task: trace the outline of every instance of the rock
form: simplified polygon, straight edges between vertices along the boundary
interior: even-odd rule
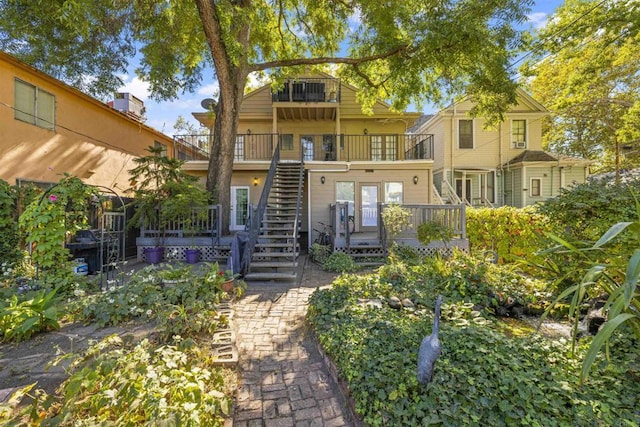
[[[404,308],[414,308],[414,304],[410,299],[406,298],[402,300],[401,303]]]
[[[371,299],[366,302],[365,307],[368,308],[378,309],[382,308],[382,301],[378,299]]]
[[[399,298],[394,296],[388,299],[388,303],[390,307],[394,309],[399,310],[402,308],[402,304]]]

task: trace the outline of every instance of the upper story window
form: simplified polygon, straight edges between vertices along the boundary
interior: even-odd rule
[[[526,148],[526,132],[527,134],[526,125],[526,120],[522,119],[523,120],[512,120],[512,130],[511,128],[512,136],[512,142],[514,148]]]
[[[458,120],[458,148],[463,149],[474,149],[473,120]]]
[[[55,96],[35,86],[15,78],[15,119],[39,126],[39,127],[52,130],[55,128]]]
[[[154,141],[154,148],[158,148],[161,149],[160,152],[160,156],[165,157],[167,157],[167,145],[159,142],[160,141]]]
[[[235,144],[234,149],[234,160],[239,161],[243,161],[245,158],[245,136],[243,135],[237,135]]]

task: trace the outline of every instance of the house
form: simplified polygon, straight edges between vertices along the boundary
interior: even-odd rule
[[[546,152],[542,148],[542,120],[549,114],[545,108],[523,90],[517,89],[517,104],[509,110],[504,121],[493,128],[485,129],[485,121],[481,118],[471,118],[468,113],[474,105],[468,99],[455,103],[433,115],[425,117],[409,131],[419,134],[432,134],[434,139],[434,161],[433,168],[435,190],[444,203],[464,203],[470,206],[499,206],[506,205],[522,207],[542,201],[559,194],[560,190],[574,183],[583,183],[588,175],[589,161]]]
[[[0,159],[0,178],[12,184],[23,185],[29,183],[48,185],[58,182],[65,173],[79,177],[86,183],[105,187],[120,195],[130,186],[128,170],[136,166],[132,159],[147,154],[148,146],[160,146],[165,148],[167,155],[172,156],[179,154],[174,149],[173,139],[142,123],[143,104],[140,100],[128,94],[118,94],[113,108],[30,66],[5,53],[0,51]]]
[[[245,95],[241,108],[236,144],[231,189],[231,214],[228,232],[257,228],[260,233],[250,245],[256,244],[257,252],[251,266],[278,266],[273,255],[281,246],[282,257],[290,259],[302,247],[310,247],[322,230],[326,228],[333,237],[335,250],[355,255],[379,255],[383,252],[380,210],[388,203],[399,203],[416,208],[416,218],[426,218],[422,207],[435,203],[432,194],[432,135],[406,132],[421,114],[393,112],[382,100],[374,105],[372,115],[365,115],[356,99],[357,89],[327,74],[315,74],[284,81],[283,86],[274,90],[269,84]],[[190,161],[184,166],[189,172],[205,177],[208,166],[208,161]],[[198,142],[207,151],[209,135],[176,137],[176,145],[186,140]],[[193,114],[205,126],[211,128],[214,120],[210,113],[202,112]]]

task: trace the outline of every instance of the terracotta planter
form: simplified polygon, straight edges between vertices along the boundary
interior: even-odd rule
[[[233,292],[235,279],[230,279],[220,284],[220,286],[222,290],[228,293],[232,293]]]

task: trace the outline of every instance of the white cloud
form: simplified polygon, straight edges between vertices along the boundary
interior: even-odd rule
[[[219,92],[219,86],[217,82],[213,83],[200,87],[197,91],[197,94],[207,96],[205,97],[210,97]]]
[[[361,9],[357,6],[351,16],[349,16],[348,21],[348,25],[351,32],[356,32],[362,22],[362,20]]]
[[[145,101],[149,98],[150,92],[149,88],[150,84],[141,80],[136,76],[132,78],[128,75],[122,75],[121,78],[126,83],[122,87],[118,89],[118,92],[126,92],[130,93],[134,96],[143,101]]]
[[[548,13],[542,12],[535,12],[528,15],[527,16],[529,23],[536,29],[541,28],[545,26],[549,17]]]

